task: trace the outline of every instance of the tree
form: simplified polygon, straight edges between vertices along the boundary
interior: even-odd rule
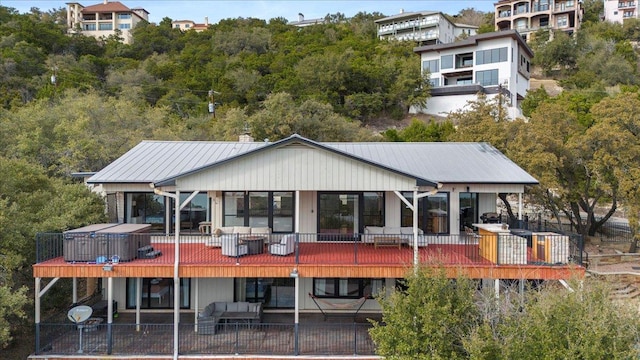
[[[601,281],[588,277],[581,285],[576,281],[571,282],[572,290],[557,288],[550,282],[538,290],[526,289],[524,293],[517,293],[515,289],[507,289],[497,300],[493,295],[477,302],[490,305],[491,311],[484,313],[482,322],[470,335],[465,343],[471,359],[493,359],[497,360],[518,359],[528,360],[541,359],[630,359],[637,358],[640,353],[637,346],[637,340],[640,328],[636,309],[631,306],[614,302],[609,299],[611,288]]]
[[[443,268],[434,269],[422,268],[417,273],[408,276],[402,285],[407,290],[397,290],[389,289],[389,293],[380,293],[377,297],[383,312],[382,323],[372,321],[373,327],[369,332],[375,344],[377,353],[387,359],[395,360],[434,359],[464,359],[468,357],[463,342],[480,319],[478,309],[474,303],[475,282],[465,278],[448,279]]]
[[[584,140],[588,146],[594,148],[593,160],[589,165],[597,182],[612,188],[608,191],[616,192],[626,211],[630,226],[636,238],[632,245],[631,251],[636,252],[639,231],[638,224],[640,224],[640,191],[637,184],[640,177],[640,116],[635,109],[640,105],[640,100],[637,93],[622,93],[614,97],[604,99],[599,103],[593,106],[592,111],[595,121],[594,125],[585,132]]]
[[[507,155],[540,181],[540,185],[530,188],[530,195],[534,203],[540,204],[554,215],[560,225],[563,218],[568,219],[576,230],[583,235],[594,235],[596,231],[617,209],[618,192],[615,178],[611,177],[611,169],[599,174],[596,167],[599,160],[595,155],[599,147],[597,139],[589,139],[585,132],[588,128],[577,120],[577,112],[572,110],[575,106],[569,99],[561,98],[556,101],[544,102],[532,114],[529,121],[516,129],[515,135],[508,148]],[[595,212],[596,206],[603,206],[607,209],[602,219],[596,219]]]

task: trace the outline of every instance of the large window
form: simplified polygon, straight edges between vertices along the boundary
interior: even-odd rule
[[[131,19],[132,17],[131,13],[118,13],[117,18],[122,20],[127,19]]]
[[[471,228],[473,223],[477,223],[478,221],[477,206],[478,208],[477,193],[462,192],[459,196],[460,212],[460,231],[465,231],[465,226]]]
[[[113,30],[113,24],[111,23],[100,23],[99,26],[99,30],[104,31],[108,31]]]
[[[293,308],[295,305],[295,280],[292,278],[235,278],[236,289],[239,287],[244,288],[244,301],[255,302],[262,302],[265,308]]]
[[[478,71],[476,73],[476,82],[483,86],[487,86],[498,85],[499,83],[498,75],[498,71],[499,70],[495,69],[494,70]]]
[[[453,68],[453,55],[443,55],[445,56],[441,56],[441,68],[444,69],[448,69]]]
[[[508,47],[503,47],[499,48],[484,50],[480,50],[476,52],[476,65],[488,64],[493,63],[502,62],[506,62],[508,59]]]
[[[427,71],[431,74],[439,72],[439,60],[435,59],[437,60],[427,60],[423,62],[423,71]]]
[[[318,233],[324,234],[323,239],[328,240],[353,240],[354,235],[362,230],[366,226],[384,226],[384,192],[366,192],[362,193],[318,193]]]
[[[199,232],[199,226],[200,222],[207,221],[208,207],[208,196],[203,193],[198,193],[180,212],[180,226],[181,232]],[[190,195],[190,193],[180,193],[180,203],[183,203]],[[173,200],[172,202],[171,217],[173,222],[174,215]]]
[[[419,200],[418,208],[418,227],[423,230],[426,234],[442,234],[449,233],[448,225],[449,223],[449,193],[438,193]],[[413,226],[413,211],[407,207],[404,203],[401,203],[401,226]],[[413,193],[409,192],[404,192],[403,196],[413,204]]]
[[[241,226],[264,227],[270,227],[274,233],[285,233],[294,231],[294,192],[225,192],[223,195],[224,226]]]
[[[152,231],[161,231],[165,230],[165,197],[151,193],[128,193],[125,195],[126,211],[126,223],[151,224],[152,226]]]
[[[89,24],[84,24],[83,26],[83,30],[86,31],[95,31],[96,29],[96,25],[95,23],[91,23]]]
[[[332,298],[350,298],[354,299],[371,296],[379,293],[382,289],[384,284],[383,279],[342,278],[313,278],[313,295],[317,297]]]
[[[141,309],[169,309],[174,307],[174,281],[170,278],[142,278],[141,299]],[[127,278],[126,285],[126,308],[131,309],[136,307],[137,279],[133,278]],[[187,309],[190,307],[190,279],[181,278],[180,281],[180,308]]]

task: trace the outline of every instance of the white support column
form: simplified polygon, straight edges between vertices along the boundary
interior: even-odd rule
[[[295,193],[295,213],[294,217],[295,221],[294,228],[294,233],[298,233],[300,230],[300,192],[298,189]]]
[[[494,282],[494,286],[495,296],[497,300],[500,296],[500,279],[495,279]]]
[[[109,276],[107,279],[107,323],[112,325],[113,321],[113,277]]]
[[[523,219],[523,200],[522,193],[518,193],[518,219],[521,220]]]
[[[136,277],[136,331],[139,332],[141,328],[140,326],[141,320],[141,308],[142,286],[142,278],[138,277],[137,279]]]
[[[195,284],[194,297],[195,295],[194,304],[195,311],[194,314],[194,330],[197,334],[198,328],[198,324],[199,304],[199,278],[195,278]]]
[[[419,203],[418,192],[416,188],[413,193],[413,202],[412,206],[413,206],[412,210],[413,218],[413,231],[414,239],[413,243],[414,247],[413,252],[414,273],[417,273],[419,264],[418,240],[418,233],[417,229],[418,223],[418,201]]]
[[[77,304],[78,300],[78,290],[77,277],[73,277],[72,280],[72,302],[73,304]]]
[[[39,277],[35,278],[35,299],[34,297],[35,312],[34,317],[35,315],[35,323],[38,324],[40,323],[41,311],[41,299],[40,301],[41,295],[40,296],[41,288],[41,279],[42,278]]]
[[[179,267],[180,246],[179,241],[180,219],[180,211],[182,207],[180,203],[179,191],[176,191],[174,199],[175,201],[175,210],[174,219],[175,223],[174,230],[175,234],[174,257],[175,255],[174,264],[174,339],[173,343],[174,347],[173,356],[174,360],[178,360],[179,340],[179,326],[180,304],[180,290]]]

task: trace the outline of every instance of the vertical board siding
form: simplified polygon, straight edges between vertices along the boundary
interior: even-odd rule
[[[389,190],[403,189],[410,190],[415,186],[415,179],[327,151],[301,146],[292,145],[271,151],[258,153],[233,162],[187,176],[178,180],[178,187],[182,189],[201,190],[283,190],[362,191]]]

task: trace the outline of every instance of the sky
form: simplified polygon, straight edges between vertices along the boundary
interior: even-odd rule
[[[208,16],[209,24],[216,24],[220,19],[235,18],[257,18],[267,20],[281,16],[289,21],[297,21],[299,12],[303,14],[305,19],[323,18],[328,14],[342,13],[347,17],[351,17],[359,12],[365,12],[369,13],[378,12],[387,16],[396,15],[402,8],[405,12],[424,11],[438,11],[455,16],[461,9],[470,8],[485,12],[493,12],[495,0],[490,1],[478,0],[456,1],[411,0],[407,1],[399,0],[345,0],[341,1],[323,0],[315,0],[299,1],[294,0],[242,1],[238,0],[234,1],[185,0],[181,1],[157,0],[119,0],[126,6],[130,8],[142,7],[149,12],[149,21],[157,23],[166,17],[176,20],[191,20],[197,23],[204,23],[204,18]],[[52,0],[42,1],[20,0],[0,0],[0,6],[15,8],[19,13],[28,13],[32,7],[36,7],[43,11],[61,8],[66,8],[66,2],[77,2],[85,6],[100,4],[103,0]]]

